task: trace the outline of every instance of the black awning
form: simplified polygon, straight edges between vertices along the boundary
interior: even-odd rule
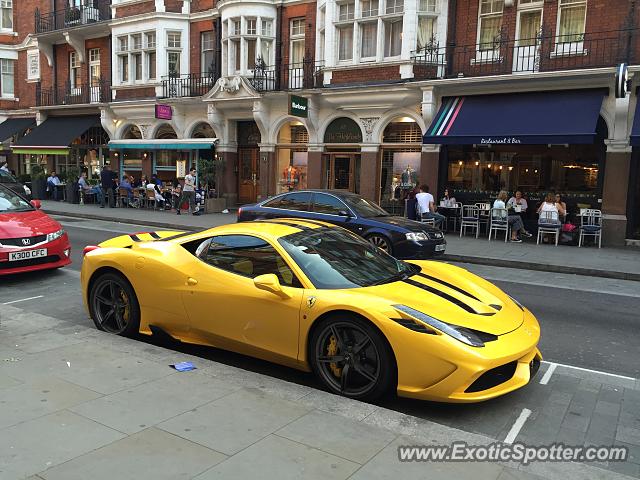
[[[51,117],[35,128],[27,135],[17,141],[12,147],[14,150],[35,149],[41,149],[52,150],[59,149],[63,151],[68,149],[69,145],[78,137],[92,127],[100,124],[100,117],[96,115],[86,116]]]
[[[424,144],[589,144],[594,142],[601,107],[606,92],[605,88],[576,90],[513,93],[443,98],[443,103],[423,139]]]
[[[31,117],[25,118],[9,118],[0,124],[0,142],[3,142],[8,139],[15,134],[23,131],[32,126],[36,124],[35,118]]]

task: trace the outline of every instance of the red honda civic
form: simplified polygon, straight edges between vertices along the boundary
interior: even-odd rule
[[[71,249],[67,234],[58,223],[40,210],[40,202],[36,200],[30,201],[0,183],[0,276],[8,274],[61,267],[71,263],[70,255]]]

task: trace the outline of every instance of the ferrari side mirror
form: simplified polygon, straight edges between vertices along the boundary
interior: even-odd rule
[[[274,274],[264,274],[258,276],[254,278],[254,285],[259,289],[273,293],[284,299],[288,299],[291,298],[291,295],[284,291],[279,281],[277,276]]]

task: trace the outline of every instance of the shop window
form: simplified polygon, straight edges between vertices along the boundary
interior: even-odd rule
[[[504,4],[504,0],[480,0],[479,24],[478,31],[478,51],[494,50],[496,40],[500,35],[502,24],[502,17]]]
[[[277,193],[294,190],[303,189],[307,187],[307,165],[308,155],[307,153],[308,133],[304,125],[292,122],[282,127],[278,136],[278,147],[276,151],[278,179],[277,180]]]

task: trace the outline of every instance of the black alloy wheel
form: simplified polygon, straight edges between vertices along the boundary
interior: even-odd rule
[[[388,254],[392,255],[392,248],[391,244],[387,238],[382,235],[378,234],[374,234],[366,238],[373,245],[379,248]]]
[[[137,332],[139,327],[140,314],[138,302],[132,287],[123,276],[113,273],[108,273],[100,276],[93,284],[89,296],[90,311],[95,324],[98,329],[117,335],[128,336]]]
[[[387,344],[379,332],[367,322],[355,317],[334,317],[324,320],[314,331],[311,338],[310,359],[315,373],[330,391],[355,399],[374,399],[391,391],[396,376],[395,364]]]

